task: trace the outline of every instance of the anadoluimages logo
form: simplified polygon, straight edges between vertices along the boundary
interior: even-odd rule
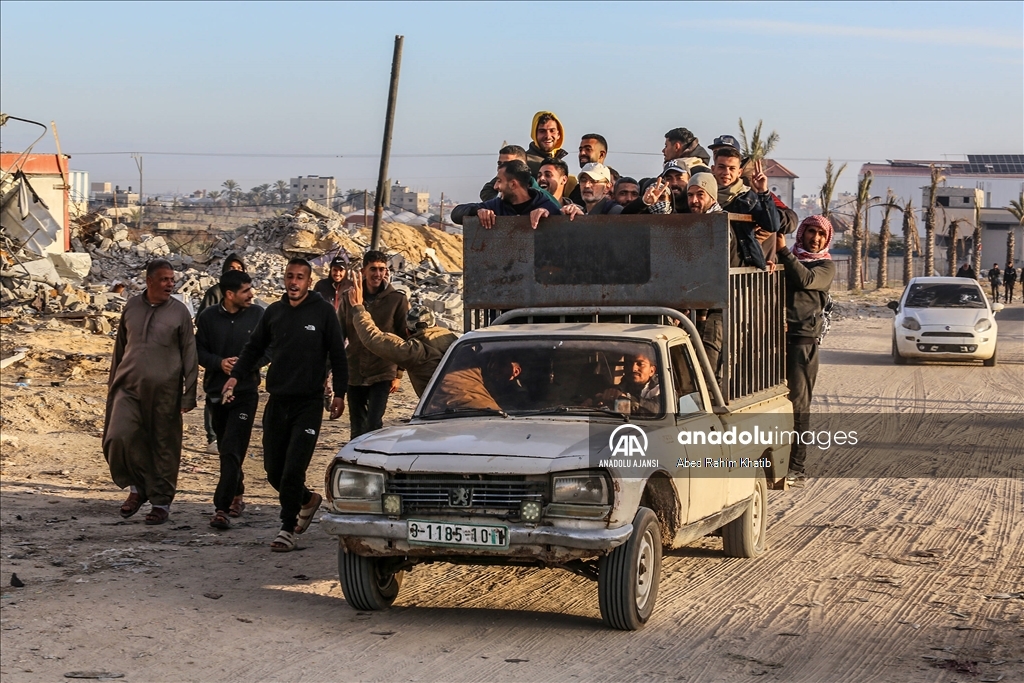
[[[647,434],[640,426],[632,424],[623,424],[613,430],[608,438],[608,447],[612,458],[600,460],[599,467],[638,468],[658,467],[658,461],[645,459],[649,444]]]

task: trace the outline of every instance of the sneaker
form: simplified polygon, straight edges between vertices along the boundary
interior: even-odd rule
[[[801,473],[794,473],[787,476],[786,483],[788,488],[802,488],[806,485],[807,478],[804,473],[800,472]]]
[[[217,441],[212,441],[208,443],[206,448],[206,452],[212,454],[219,454],[218,445]]]

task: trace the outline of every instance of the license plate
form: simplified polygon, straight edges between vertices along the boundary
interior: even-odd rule
[[[407,540],[411,543],[418,544],[458,546],[490,547],[504,549],[509,548],[509,527],[497,525],[479,525],[457,524],[416,520],[408,520]]]

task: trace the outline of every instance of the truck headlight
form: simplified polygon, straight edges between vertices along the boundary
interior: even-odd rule
[[[339,466],[333,470],[331,487],[333,498],[337,500],[379,500],[384,490],[384,475],[380,473]]]
[[[915,318],[911,317],[907,317],[902,320],[901,326],[907,329],[916,331],[921,329],[921,325]]]
[[[991,320],[987,318],[983,318],[977,322],[974,328],[976,332],[984,332],[990,330],[992,326]]]
[[[610,504],[610,487],[607,477],[601,472],[584,471],[575,473],[553,476],[552,489],[552,503],[558,503],[605,505]]]

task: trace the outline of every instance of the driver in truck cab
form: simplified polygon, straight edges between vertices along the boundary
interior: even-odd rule
[[[620,384],[610,387],[596,397],[598,404],[613,407],[618,399],[627,398],[630,402],[630,412],[655,415],[661,412],[661,395],[657,364],[653,350],[645,350],[627,359],[627,369]]]

